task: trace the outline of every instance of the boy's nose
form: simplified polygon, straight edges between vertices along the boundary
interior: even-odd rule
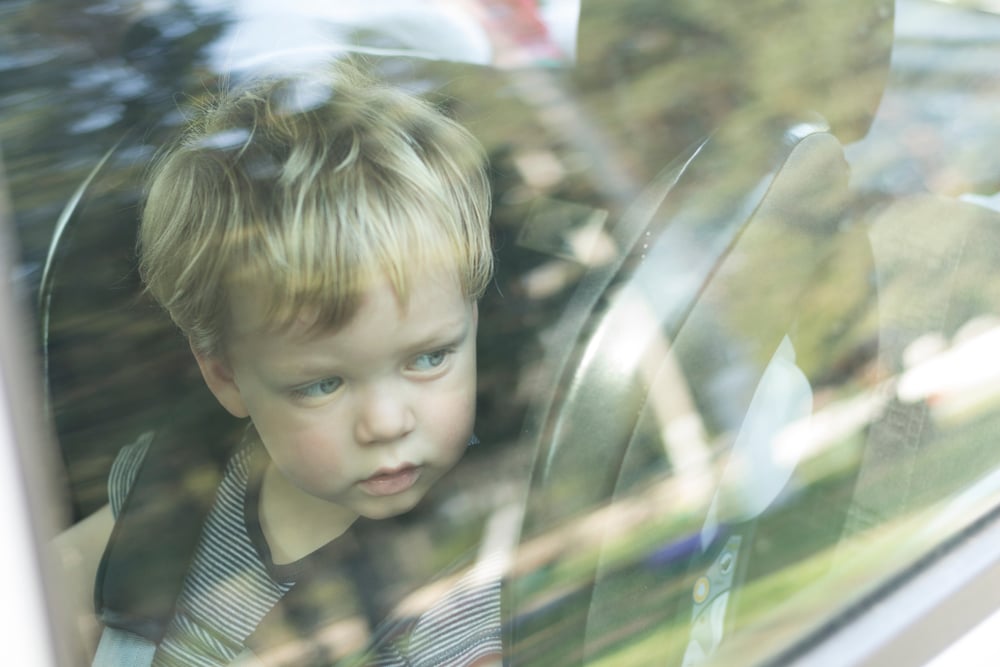
[[[361,444],[375,444],[395,441],[411,432],[415,424],[415,419],[411,409],[401,392],[390,387],[376,386],[367,389],[361,399],[360,408],[356,425],[356,437]]]

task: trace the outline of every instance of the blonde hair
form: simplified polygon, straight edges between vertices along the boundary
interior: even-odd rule
[[[339,64],[324,81],[300,79],[264,82],[221,98],[198,114],[179,141],[159,156],[151,174],[139,235],[140,273],[149,290],[201,354],[221,353],[231,312],[229,297],[235,285],[251,286],[259,295],[274,328],[287,326],[307,312],[319,327],[334,327],[349,321],[372,280],[384,276],[404,301],[411,269],[432,267],[452,270],[467,298],[479,298],[492,276],[492,254],[488,226],[490,198],[482,148],[467,131],[422,100],[367,78],[355,65]]]

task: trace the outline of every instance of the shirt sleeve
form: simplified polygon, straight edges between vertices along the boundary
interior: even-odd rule
[[[501,595],[500,570],[496,563],[487,562],[480,564],[460,580],[444,598],[420,617],[411,636],[407,656],[411,665],[418,667],[433,667],[441,664],[468,666],[493,657],[499,662],[502,651],[500,599]]]
[[[108,478],[108,495],[113,515],[117,519],[121,508],[133,484],[139,469],[147,453],[153,438],[153,431],[148,431],[139,436],[135,441],[121,449],[113,461]]]

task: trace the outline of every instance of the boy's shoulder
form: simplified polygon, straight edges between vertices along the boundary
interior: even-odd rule
[[[101,560],[95,588],[95,605],[104,623],[156,641],[163,636],[196,548],[204,521],[214,501],[224,465],[240,440],[243,427],[235,420],[227,417],[205,396],[206,390],[195,391],[179,404],[174,417],[155,431],[144,435],[123,450],[113,468],[113,479],[109,478],[109,491],[118,505],[113,533]]]

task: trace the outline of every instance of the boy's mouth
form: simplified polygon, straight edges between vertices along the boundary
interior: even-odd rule
[[[374,496],[387,496],[401,493],[411,488],[417,481],[421,474],[421,467],[409,464],[390,469],[381,469],[371,476],[359,482],[359,486],[367,493]]]

